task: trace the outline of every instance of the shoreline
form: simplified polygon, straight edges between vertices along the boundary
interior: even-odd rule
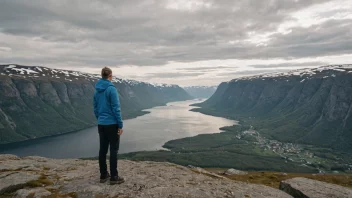
[[[33,141],[38,141],[56,137],[62,136],[79,132],[80,131],[98,126],[97,124],[93,124],[93,125],[79,129],[63,133],[54,135],[44,136],[36,138],[13,142],[2,144],[0,144],[0,153],[1,153],[7,150],[19,147],[18,144],[24,143],[25,144],[31,143]],[[125,119],[123,120],[129,120],[133,119],[146,115],[150,113],[151,112],[146,110],[148,109],[143,110],[139,111],[140,114],[136,116],[132,116]]]
[[[76,133],[81,131],[84,130],[92,128],[97,127],[97,124],[92,124],[92,125],[71,131],[54,135],[43,136],[41,137],[31,139],[27,139],[22,141],[10,142],[11,143],[0,144],[0,154],[5,154],[7,150],[15,149],[23,146],[30,145],[35,141],[42,141],[48,139],[67,135]],[[150,109],[160,107],[164,107],[168,105],[169,103],[178,102],[188,101],[197,100],[198,102],[198,99],[194,99],[190,100],[176,101],[171,101],[164,104],[160,104],[155,106],[137,111],[131,114],[135,114],[133,116],[129,116],[123,120],[126,120],[124,121],[135,119],[139,117],[141,117],[151,113]]]

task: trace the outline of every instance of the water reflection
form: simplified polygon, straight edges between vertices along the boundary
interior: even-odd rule
[[[163,144],[170,140],[186,137],[194,136],[199,134],[212,133],[216,133],[220,132],[219,128],[235,124],[235,121],[213,116],[206,115],[188,110],[195,108],[188,105],[201,101],[190,100],[190,101],[174,102],[164,106],[148,109],[151,113],[137,118],[125,121],[125,126],[124,133],[121,138],[120,153],[148,150],[154,150],[161,149]],[[99,143],[98,138],[97,128],[94,127],[74,133],[53,137],[43,138],[14,144],[10,148],[2,149],[1,153],[6,153],[15,154],[21,156],[36,155],[55,158],[67,158],[88,157],[97,156]]]

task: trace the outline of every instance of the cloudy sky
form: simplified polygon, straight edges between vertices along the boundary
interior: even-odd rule
[[[352,63],[352,0],[346,0],[99,0],[0,0],[0,63],[13,63],[29,65],[39,65],[57,68],[70,69],[94,73],[99,73],[101,66],[111,66],[118,77],[154,82],[175,83],[183,86],[192,85],[215,85],[241,76],[319,66],[329,64],[337,64]]]

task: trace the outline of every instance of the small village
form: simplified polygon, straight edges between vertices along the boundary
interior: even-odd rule
[[[344,171],[348,171],[348,172],[352,170],[352,161],[347,162],[342,159],[332,160],[333,159],[322,158],[314,154],[313,152],[309,151],[308,145],[304,145],[291,143],[284,143],[277,140],[271,140],[267,138],[262,135],[251,126],[251,128],[236,135],[236,139],[242,139],[247,136],[251,136],[251,137],[255,138],[254,144],[258,145],[263,151],[267,151],[272,152],[280,156],[287,162],[289,161],[294,162],[301,163],[302,166],[308,166],[316,168],[321,175],[327,172],[321,164],[328,163],[326,164],[336,163],[342,167],[344,167]],[[339,173],[339,171],[331,171],[334,173]]]

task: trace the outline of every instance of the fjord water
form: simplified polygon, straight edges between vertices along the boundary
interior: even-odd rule
[[[123,153],[148,150],[148,151],[162,149],[162,145],[168,141],[175,139],[194,136],[200,134],[213,133],[217,133],[221,132],[219,128],[236,124],[235,121],[213,116],[206,115],[196,112],[188,111],[193,108],[190,104],[201,102],[200,100],[190,100],[170,103],[165,106],[156,107],[147,110],[149,114],[125,121],[124,133],[121,137],[119,153]],[[35,155],[54,158],[75,158],[94,157],[98,155],[99,147],[99,138],[96,126],[73,133],[66,134],[58,136],[43,138],[13,144],[1,148],[0,153],[14,154],[20,156],[30,156]]]

